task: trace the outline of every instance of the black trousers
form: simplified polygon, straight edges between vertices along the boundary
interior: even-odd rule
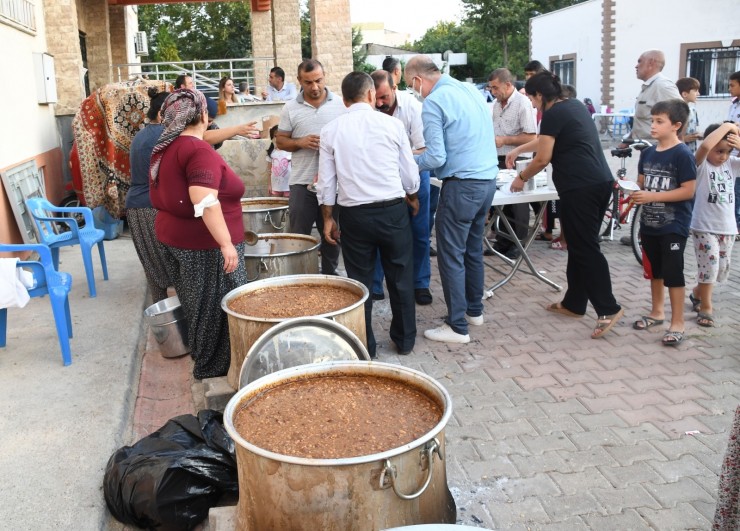
[[[525,203],[521,204],[506,205],[501,209],[513,228],[516,235],[519,240],[524,240],[528,232],[529,220],[529,204]],[[496,249],[500,252],[505,252],[514,247],[513,241],[501,237],[496,239]],[[505,156],[498,156],[498,165],[499,169],[506,169]],[[493,214],[493,209],[490,210]]]
[[[416,334],[416,322],[414,290],[412,240],[412,232],[406,203],[401,200],[392,205],[380,207],[374,206],[340,207],[339,218],[341,233],[340,239],[344,263],[348,277],[361,282],[371,291],[377,253],[379,252],[386,279],[392,315],[390,330],[390,337],[401,351],[413,350]],[[372,296],[365,303],[365,315],[368,351],[372,357],[376,355],[376,342],[372,329]]]
[[[600,250],[599,237],[599,230],[613,190],[613,182],[609,181],[581,188],[560,194],[560,217],[561,225],[567,236],[567,248],[568,258],[566,272],[568,287],[562,302],[564,307],[575,313],[584,314],[590,301],[598,316],[611,315],[621,309],[613,295],[608,262]]]
[[[328,244],[325,240],[323,234],[323,218],[316,194],[309,191],[306,185],[290,185],[289,211],[290,221],[289,229],[291,233],[310,235],[315,222],[321,241],[321,273],[329,275],[336,275],[340,250],[338,246]],[[335,220],[337,216],[335,207],[334,212]]]

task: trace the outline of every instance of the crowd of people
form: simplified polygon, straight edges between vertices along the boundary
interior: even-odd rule
[[[597,316],[591,338],[601,338],[625,315],[612,290],[608,262],[600,250],[599,229],[613,190],[613,181],[590,110],[536,60],[528,64],[527,79],[520,93],[510,70],[499,68],[490,73],[487,87],[495,99],[491,109],[475,88],[442,73],[429,56],[417,55],[402,68],[397,58],[370,75],[353,71],[343,79],[340,97],[326,87],[324,66],[316,59],[303,60],[297,68],[297,87],[285,81],[285,71],[275,66],[262,97],[268,101],[285,100],[278,124],[270,132],[271,193],[289,196],[290,232],[310,235],[315,225],[321,237],[321,273],[336,275],[341,251],[347,276],[363,283],[371,293],[365,307],[369,354],[376,358],[377,347],[372,322],[373,301],[384,298],[384,279],[392,312],[390,338],[400,355],[413,351],[417,334],[415,305],[432,304],[430,255],[436,255],[447,314],[440,325],[423,332],[428,340],[455,343],[470,342],[469,327],[483,325],[483,239],[500,168],[512,168],[525,153],[532,159],[510,184],[511,192],[521,191],[527,181],[551,163],[553,183],[558,193],[561,231],[568,234],[565,296],[544,308],[561,316],[581,318],[591,304]],[[167,297],[170,286],[175,288],[187,317],[196,378],[224,375],[229,367],[229,335],[220,302],[225,293],[246,282],[240,201],[245,185],[213,148],[233,135],[257,136],[255,122],[220,130],[212,123],[219,106],[194,89],[191,76],[180,76],[172,93],[152,92],[148,126],[135,137],[131,152],[132,186],[127,203],[132,234],[154,302]],[[674,85],[661,74],[665,61],[659,50],[642,53],[636,67],[637,78],[645,82],[636,100],[632,137],[653,138],[655,145],[641,153],[634,201],[642,206],[642,237],[652,294],[652,310],[632,323],[635,330],[646,330],[665,322],[664,293],[667,287],[672,315],[662,343],[673,347],[681,343],[685,330],[682,310],[685,294],[683,252],[690,232],[697,252],[698,282],[689,295],[700,326],[713,326],[712,286],[728,277],[730,254],[738,226],[735,219],[735,176],[740,176],[740,138],[736,122],[711,126],[701,134],[692,104],[699,88],[689,77]],[[529,204],[506,212],[523,240],[529,223]],[[236,101],[233,79],[223,78],[218,98],[231,105]],[[505,238],[496,241],[497,251],[516,259]],[[436,252],[430,246],[431,226],[436,226]],[[740,97],[739,72],[730,80]],[[441,181],[441,187],[430,187],[430,173]],[[402,75],[411,93],[397,89]]]

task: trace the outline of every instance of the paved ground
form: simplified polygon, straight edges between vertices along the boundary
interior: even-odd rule
[[[457,502],[459,523],[493,529],[547,530],[710,529],[716,499],[717,477],[734,411],[740,400],[739,316],[736,311],[740,294],[740,253],[735,249],[731,281],[717,290],[716,311],[717,329],[700,329],[686,303],[687,339],[678,349],[662,347],[659,332],[635,332],[629,324],[649,309],[649,287],[628,248],[611,241],[603,245],[611,267],[615,293],[628,312],[622,322],[602,340],[590,340],[593,316],[573,320],[545,312],[542,306],[559,298],[559,293],[522,273],[486,302],[486,326],[471,330],[471,344],[455,346],[425,341],[422,330],[439,324],[445,313],[436,266],[433,260],[433,305],[418,308],[419,335],[414,353],[400,358],[388,348],[389,309],[386,301],[377,304],[374,317],[380,360],[417,368],[437,378],[452,394],[454,414],[446,432],[449,484]],[[175,415],[195,410],[200,387],[192,395],[189,359],[163,360],[149,341],[139,318],[145,303],[143,275],[129,238],[106,242],[112,280],[98,283],[99,297],[89,300],[78,254],[72,249],[62,250],[62,269],[72,272],[75,280],[71,302],[75,331],[72,366],[63,368],[47,301],[35,298],[26,309],[12,310],[7,349],[0,351],[0,381],[4,414],[0,419],[0,476],[3,480],[0,520],[7,529],[124,529],[107,515],[100,486],[106,461],[116,447],[133,442]],[[548,249],[543,242],[535,242],[530,253],[538,268],[563,285],[566,253]],[[488,269],[486,283],[491,284],[501,275]],[[693,252],[687,252],[687,271],[693,271]]]

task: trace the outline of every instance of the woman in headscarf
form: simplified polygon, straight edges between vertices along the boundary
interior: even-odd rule
[[[130,151],[131,185],[126,198],[126,215],[135,248],[144,270],[152,300],[156,303],[168,297],[167,290],[172,284],[164,263],[162,245],[156,238],[154,226],[157,210],[152,207],[149,194],[149,174],[151,153],[163,130],[160,117],[160,109],[170,92],[159,92],[156,87],[150,87],[148,93],[151,101],[147,114],[148,122],[145,128],[139,131],[132,141]]]
[[[166,100],[162,108],[164,129],[152,153],[150,194],[153,206],[159,210],[155,224],[157,238],[163,243],[166,264],[188,322],[188,341],[195,364],[193,374],[198,379],[221,376],[227,373],[230,361],[230,346],[227,318],[220,306],[223,295],[247,282],[244,261],[244,233],[240,200],[244,192],[244,183],[203,138],[208,122],[206,98],[198,91],[184,89],[173,92]]]

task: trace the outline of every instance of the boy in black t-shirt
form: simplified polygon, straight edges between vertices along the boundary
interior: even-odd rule
[[[684,330],[683,306],[685,297],[684,262],[684,248],[688,237],[695,186],[696,172],[695,162],[691,152],[677,136],[689,117],[689,107],[683,100],[673,99],[656,103],[651,110],[651,136],[657,140],[657,145],[644,150],[641,154],[638,166],[638,184],[642,190],[632,193],[632,200],[643,205],[641,219],[641,241],[647,260],[652,269],[651,287],[652,307],[650,314],[635,322],[633,327],[638,330],[645,330],[664,322],[664,287],[668,287],[671,310],[671,323],[662,340],[663,345],[676,346],[683,342]]]

